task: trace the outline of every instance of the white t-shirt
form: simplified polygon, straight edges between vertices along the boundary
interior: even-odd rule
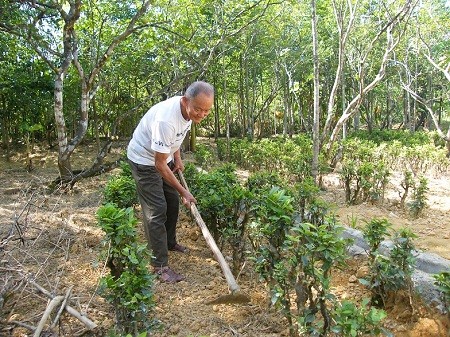
[[[187,121],[182,117],[180,102],[182,96],[175,96],[159,103],[155,105],[143,116],[135,130],[127,149],[127,158],[138,164],[153,166],[155,165],[155,152],[170,154],[167,161],[168,163],[173,159],[173,155],[180,147],[187,133],[191,127],[192,121]]]

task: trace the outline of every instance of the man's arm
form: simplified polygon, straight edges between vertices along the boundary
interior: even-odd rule
[[[188,208],[190,208],[190,204],[197,202],[193,195],[182,186],[172,171],[167,164],[167,159],[169,155],[165,153],[155,152],[155,166],[157,170],[161,175],[164,180],[170,185],[177,190],[180,195],[182,199],[183,204]],[[181,159],[178,149],[178,159],[175,160],[176,165],[180,165]]]
[[[174,167],[173,171],[175,174],[178,170],[183,171],[184,171],[184,164],[181,158],[181,153],[179,148],[174,154],[173,156],[174,158]]]

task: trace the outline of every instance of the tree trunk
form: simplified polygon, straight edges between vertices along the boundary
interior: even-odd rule
[[[197,127],[195,123],[192,123],[191,129],[190,132],[190,151],[195,152],[196,148],[196,129]]]
[[[333,85],[330,94],[327,107],[327,114],[321,142],[323,143],[330,131],[335,115],[335,104],[339,83],[342,82],[342,89],[344,85],[343,83],[345,79],[343,78],[344,68],[345,50],[348,37],[352,28],[355,17],[356,3],[353,7],[349,1],[348,4],[348,8],[343,8],[344,5],[339,8],[337,4],[333,0],[333,8],[339,34],[338,62]],[[349,16],[347,25],[344,28],[346,15],[348,11]],[[341,100],[345,101],[345,96],[343,96]]]
[[[313,0],[311,2],[311,18],[312,30],[313,52],[314,78],[314,101],[313,116],[314,114],[313,123],[313,153],[311,173],[314,180],[318,185],[319,163],[320,139],[319,129],[320,125],[320,121],[319,80],[319,66],[317,32],[316,2]]]
[[[1,97],[2,98],[1,103],[0,109],[1,121],[2,144],[2,148],[5,150],[6,154],[6,161],[9,162],[10,160],[10,154],[9,133],[9,119],[6,112],[7,111],[6,96],[5,98],[3,94]]]

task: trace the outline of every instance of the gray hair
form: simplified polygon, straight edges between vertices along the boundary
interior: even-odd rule
[[[196,81],[191,84],[186,90],[185,95],[188,99],[192,99],[199,95],[199,94],[203,93],[208,96],[213,96],[214,94],[214,87],[210,84],[206,82],[202,81]]]

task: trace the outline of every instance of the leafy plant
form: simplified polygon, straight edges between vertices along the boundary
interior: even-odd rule
[[[117,205],[117,207],[122,208],[132,207],[138,203],[138,200],[135,182],[131,174],[131,169],[128,163],[122,161],[121,168],[121,173],[117,175],[111,177],[108,181],[104,189],[103,196],[104,194],[105,203],[113,203]]]
[[[343,264],[346,256],[346,249],[347,241],[336,234],[342,230],[331,217],[313,216],[318,214],[323,215],[322,203],[313,202],[309,205],[319,205],[320,212],[308,209],[305,213],[311,215],[311,219],[315,220],[316,224],[295,222],[295,209],[293,203],[295,198],[286,191],[278,187],[273,187],[270,191],[266,192],[259,198],[260,202],[255,208],[255,220],[249,225],[249,235],[253,250],[253,258],[257,272],[266,282],[270,291],[272,304],[280,309],[289,323],[290,335],[297,337],[298,333],[319,334],[325,335],[331,326],[332,320],[329,304],[335,300],[330,290],[330,277],[331,269],[337,265]],[[294,299],[291,294],[296,294]]]
[[[403,208],[404,207],[406,199],[408,196],[410,189],[414,186],[414,182],[413,175],[411,171],[406,170],[402,173],[404,177],[401,183],[401,187],[402,187],[404,191],[403,193],[399,193],[400,195],[400,204]]]
[[[382,242],[388,235],[388,230],[392,225],[385,219],[372,219],[363,230],[363,234],[370,247],[368,260],[369,268],[369,273],[368,278],[358,280],[370,289],[372,294],[372,304],[384,307],[389,294],[401,289],[408,290],[411,296],[412,284],[411,278],[415,259],[413,255],[414,247],[412,240],[416,237],[409,229],[402,229],[396,233],[393,241],[394,245],[389,255],[387,256],[380,252],[380,246]]]
[[[319,203],[317,197],[319,193],[320,189],[315,183],[313,177],[308,177],[295,185],[294,190],[295,199],[298,205],[298,211],[300,219],[300,222],[307,221],[314,223],[314,217],[318,216],[318,211],[320,208]],[[329,207],[325,206],[323,209],[326,214]],[[310,205],[309,210],[309,214],[307,214],[307,207]]]
[[[394,335],[381,326],[382,321],[388,316],[385,311],[373,307],[369,307],[369,303],[370,299],[364,299],[359,307],[354,303],[350,301],[343,301],[342,303],[338,303],[334,311],[334,315],[333,315],[335,323],[331,330],[333,332],[339,334],[339,336],[347,337],[366,336],[366,335],[375,336],[382,334],[386,336],[392,336]]]
[[[244,250],[245,241],[244,236],[248,219],[248,209],[247,204],[248,194],[246,190],[240,183],[235,172],[236,167],[232,164],[224,164],[217,167],[209,173],[194,173],[191,168],[188,177],[192,193],[196,196],[198,209],[215,240],[222,248],[226,243],[231,247],[233,254],[233,272],[237,273],[243,263],[245,248]]]
[[[215,155],[213,149],[203,144],[197,144],[194,154],[194,156],[196,163],[200,166],[204,168],[207,168],[212,167],[216,160],[215,159]]]
[[[425,177],[421,177],[417,186],[414,184],[413,189],[412,201],[408,205],[410,212],[413,217],[418,217],[423,211],[427,205],[427,193],[429,189],[428,186],[428,182]]]
[[[343,147],[342,169],[340,175],[342,181],[345,189],[345,193],[346,203],[355,204],[366,201],[375,201],[384,199],[384,193],[390,172],[386,164],[386,160],[383,149],[378,147],[372,142],[355,139],[351,139],[344,142]]]
[[[450,303],[450,272],[443,271],[443,272],[433,275],[433,277],[435,280],[434,284],[437,286],[441,294],[442,300],[447,311],[447,313],[449,313]]]
[[[278,173],[263,170],[257,172],[251,173],[246,182],[246,186],[250,192],[257,196],[263,194],[263,192],[269,191],[272,187],[277,186],[282,186],[282,180]]]
[[[97,215],[98,226],[105,232],[104,244],[106,248],[103,253],[107,259],[107,263],[111,273],[100,280],[100,293],[115,307],[116,315],[117,329],[119,333],[131,333],[138,334],[139,331],[152,329],[155,325],[155,321],[151,319],[150,313],[154,305],[154,296],[152,292],[154,277],[148,270],[147,266],[150,261],[150,254],[146,245],[138,243],[135,226],[137,221],[132,208],[119,208],[114,204],[110,203],[98,208]]]

